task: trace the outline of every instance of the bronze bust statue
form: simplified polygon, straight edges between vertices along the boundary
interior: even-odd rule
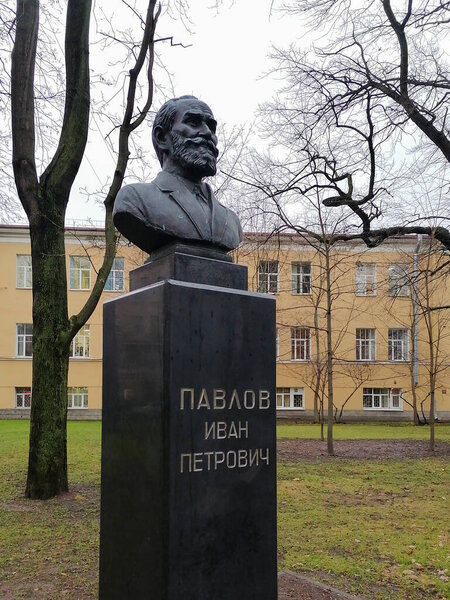
[[[182,96],[170,100],[163,105],[156,115],[153,126],[152,139],[162,170],[151,183],[138,183],[124,186],[117,195],[114,207],[114,224],[126,238],[148,253],[172,242],[186,242],[215,247],[228,251],[237,247],[242,238],[242,230],[237,215],[217,201],[210,186],[202,180],[216,173],[217,150],[216,124],[211,109],[204,103],[192,96]]]

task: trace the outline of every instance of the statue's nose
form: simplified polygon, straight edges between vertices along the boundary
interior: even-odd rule
[[[217,142],[217,137],[205,122],[203,122],[199,133],[201,136],[212,140],[216,145]]]

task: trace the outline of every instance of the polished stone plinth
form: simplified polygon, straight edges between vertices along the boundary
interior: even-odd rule
[[[104,304],[104,350],[100,570],[100,600],[277,600],[276,584],[275,303],[273,297],[227,287],[164,279]],[[230,282],[230,267],[241,268],[217,259],[195,256],[183,260],[172,256],[168,261],[212,261],[204,266],[217,274],[223,267],[225,280]]]
[[[158,282],[170,279],[194,283],[202,283],[236,289],[247,289],[247,267],[240,265],[233,264],[229,255],[219,249],[204,248],[199,245],[193,246],[177,243],[161,249],[153,253],[146,263],[130,272],[130,291]]]

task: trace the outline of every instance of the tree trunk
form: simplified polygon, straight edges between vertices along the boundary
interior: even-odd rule
[[[417,406],[417,388],[418,380],[417,376],[418,370],[417,342],[416,341],[416,324],[414,324],[411,335],[412,345],[411,352],[411,356],[409,365],[410,377],[412,399],[413,419],[415,427],[416,426],[420,425],[420,419]]]
[[[314,392],[314,400],[313,413],[314,411],[313,422],[315,423],[319,423],[320,421],[319,401],[319,396],[315,389]]]
[[[319,392],[321,380],[322,372],[320,353],[319,323],[318,312],[318,307],[317,302],[319,301],[319,297],[314,305],[314,324],[316,335],[316,355],[315,376],[316,374],[314,385],[314,422],[316,423],[320,421],[319,403]]]
[[[412,404],[413,412],[413,421],[415,426],[421,425],[420,424],[420,419],[417,407],[417,393],[415,385],[415,380],[413,375],[411,373],[411,379],[410,377],[411,383]]]
[[[418,266],[419,254],[422,238],[420,235],[418,238],[413,257],[413,275],[411,287],[411,296],[413,313],[412,318],[411,340],[412,344],[410,362],[411,387],[413,402],[413,416],[415,426],[420,425],[420,419],[417,406],[417,387],[419,383],[419,357],[418,338],[419,316],[418,272]]]
[[[429,447],[431,451],[435,451],[435,398],[434,385],[430,395],[430,413],[429,417],[430,427],[430,432]]]
[[[324,434],[324,411],[323,396],[320,401],[320,408],[319,412],[320,418],[320,431],[321,441],[325,441]]]
[[[26,496],[30,498],[46,499],[68,490],[66,438],[67,398],[68,349],[61,341],[61,332],[67,330],[68,324],[66,270],[64,238],[64,215],[53,214],[48,220],[40,214],[30,221],[33,275],[33,378],[30,426],[30,448]]]
[[[424,274],[426,309],[424,315],[425,322],[428,335],[429,363],[429,384],[430,406],[429,418],[430,432],[429,447],[431,451],[435,451],[435,395],[436,385],[437,363],[438,343],[439,333],[435,337],[435,333],[433,314],[430,309],[430,305],[432,301],[430,282],[432,247],[434,241],[432,237],[429,242],[429,245],[426,257],[426,266]]]
[[[413,417],[414,425],[416,426],[420,425],[420,421],[418,412],[417,407],[417,395],[414,388],[412,392],[413,396]]]
[[[332,324],[331,311],[332,307],[331,284],[330,261],[330,248],[328,244],[325,249],[326,269],[326,296],[327,306],[326,317],[327,323],[326,327],[327,333],[327,383],[328,399],[327,422],[327,453],[332,456],[334,455],[333,434],[334,407],[333,388],[333,357],[332,336],[332,332],[331,328]]]
[[[90,316],[98,303],[115,255],[115,231],[111,216],[114,200],[122,184],[129,156],[128,137],[144,120],[152,104],[153,90],[154,33],[161,7],[154,15],[156,0],[149,0],[142,41],[133,67],[130,71],[124,119],[120,128],[117,164],[105,204],[106,209],[105,222],[106,246],[105,256],[88,300],[78,314],[68,319],[66,269],[64,234],[64,216],[71,189],[83,157],[88,135],[90,102],[89,33],[92,0],[67,0],[65,43],[66,86],[64,116],[57,150],[39,179],[35,159],[35,141],[34,78],[39,22],[39,0],[17,0],[15,39],[11,63],[11,114],[14,176],[19,197],[29,220],[33,274],[33,369],[29,464],[25,495],[30,498],[46,499],[68,489],[66,442],[67,402],[67,382],[70,342]],[[135,103],[139,74],[146,65],[148,88],[144,105],[136,114]]]

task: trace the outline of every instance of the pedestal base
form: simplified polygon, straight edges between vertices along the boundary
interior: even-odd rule
[[[269,296],[211,286],[167,280],[104,303],[104,353],[100,586],[99,600],[277,600],[276,568],[275,319],[275,300]]]

